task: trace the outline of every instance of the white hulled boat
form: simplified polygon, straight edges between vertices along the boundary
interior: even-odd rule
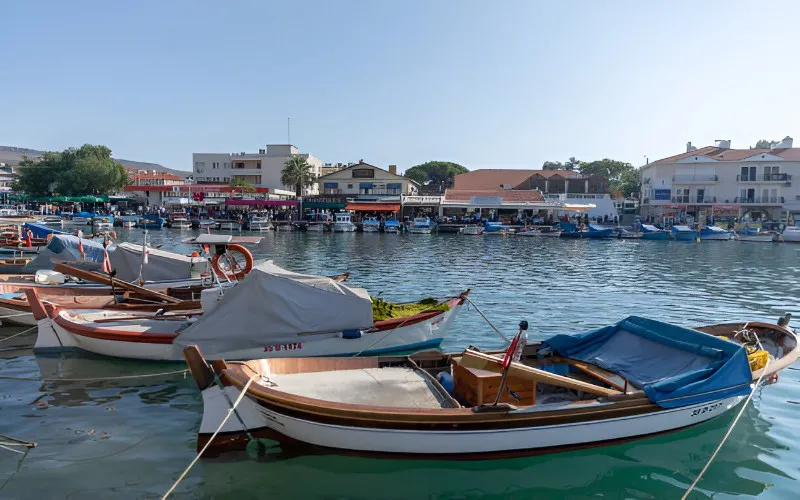
[[[431,221],[429,217],[417,217],[413,219],[413,220],[409,228],[409,233],[416,234],[429,234],[432,232],[432,228]]]
[[[353,232],[356,230],[356,226],[351,222],[351,217],[350,213],[344,212],[334,214],[333,232]]]

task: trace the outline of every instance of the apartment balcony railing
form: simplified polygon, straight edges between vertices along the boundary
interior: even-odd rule
[[[783,204],[785,199],[784,197],[757,197],[737,197],[734,199],[734,203],[747,204]]]
[[[711,174],[709,175],[673,175],[672,181],[676,183],[683,183],[706,182],[714,182],[718,181],[718,176]]]
[[[712,204],[717,202],[716,197],[714,196],[702,195],[704,196],[675,196],[671,197],[671,203],[702,204]]]
[[[737,175],[737,182],[787,182],[792,180],[792,176],[790,174],[782,173],[774,173],[770,174],[763,174],[741,175]]]

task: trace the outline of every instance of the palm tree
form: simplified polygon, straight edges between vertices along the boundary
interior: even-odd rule
[[[296,195],[298,197],[302,196],[303,188],[312,186],[315,180],[315,176],[311,170],[312,166],[307,163],[306,159],[298,155],[292,155],[284,164],[281,174],[281,183],[286,186],[294,186]]]

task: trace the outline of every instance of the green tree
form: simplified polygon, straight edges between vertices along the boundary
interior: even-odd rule
[[[24,158],[19,164],[18,173],[12,187],[15,191],[37,196],[57,194],[66,196],[95,195],[105,195],[118,192],[130,182],[127,172],[124,167],[111,158],[111,150],[104,146],[87,144],[79,148],[70,148],[60,152],[47,152],[39,159]]]
[[[452,162],[440,161],[427,161],[429,162],[414,166],[405,171],[404,176],[417,182],[422,185],[428,184],[439,185],[445,188],[452,188],[455,176],[469,171],[466,167]]]
[[[756,143],[755,148],[760,149],[769,149],[771,146],[771,141],[763,139],[761,140],[760,140]]]
[[[607,158],[605,159],[582,163],[580,167],[580,173],[586,175],[600,175],[604,177],[609,181],[611,191],[620,191],[626,195],[639,192],[640,181],[640,177],[639,173],[635,167],[629,163],[613,160]]]
[[[313,173],[311,165],[309,165],[306,159],[299,155],[292,155],[284,164],[281,174],[281,183],[286,186],[293,186],[295,189],[295,193],[298,197],[302,196],[304,188],[312,186],[316,178]]]
[[[230,186],[235,189],[240,188],[244,192],[251,192],[255,191],[255,186],[250,182],[244,179],[240,178],[235,178],[230,181]]]
[[[564,166],[561,162],[545,161],[542,166],[543,171],[544,170],[565,170]]]
[[[572,171],[579,170],[583,162],[582,162],[574,157],[570,157],[567,162],[564,163],[563,168],[566,170]]]

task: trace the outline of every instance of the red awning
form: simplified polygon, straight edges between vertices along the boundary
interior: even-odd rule
[[[295,200],[259,200],[237,199],[226,199],[225,204],[231,206],[297,206],[299,203]]]
[[[371,203],[347,203],[345,209],[347,210],[371,212],[400,212],[400,204]]]

